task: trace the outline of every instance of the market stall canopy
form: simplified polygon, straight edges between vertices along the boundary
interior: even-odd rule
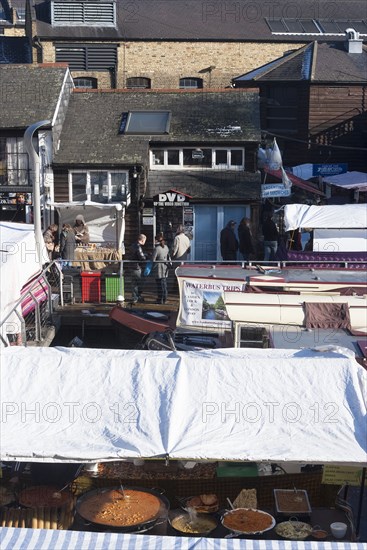
[[[11,348],[4,349],[1,370],[2,398],[1,461],[91,462],[143,457],[169,457],[173,459],[260,461],[276,462],[281,461],[359,465],[366,463],[367,451],[367,372],[354,360],[354,354],[342,348],[331,351],[259,349],[229,349],[180,352],[67,348]]]
[[[339,229],[356,228],[365,229],[367,226],[367,204],[361,204],[332,205],[318,206],[310,206],[302,204],[291,204],[284,207],[284,217],[285,231],[294,230],[298,228],[335,228]]]
[[[14,307],[16,303],[21,297],[21,290],[27,282],[41,272],[36,246],[34,226],[29,224],[5,222],[0,222],[0,302],[1,306],[0,313],[0,322],[2,323]],[[4,327],[5,332],[14,333],[13,327],[9,326],[15,323],[18,327],[19,322],[18,317],[14,316],[6,321],[9,325],[8,330]],[[49,260],[46,248],[42,245],[41,256],[45,262]]]
[[[326,183],[346,189],[353,189],[363,191],[367,191],[367,173],[355,171],[345,173],[332,176],[324,176],[322,180]]]
[[[89,229],[90,241],[96,243],[111,243],[119,249],[123,246],[125,227],[125,205],[118,203],[100,203],[89,201],[79,202],[51,203],[50,206],[53,206],[58,211],[59,217],[59,224],[61,228],[63,223],[68,223],[74,226],[76,215],[82,214]]]
[[[293,550],[298,547],[304,550],[313,550],[321,544],[314,541],[260,540],[217,539],[209,538],[169,536],[170,537],[145,534],[103,533],[92,532],[15,528],[2,528],[0,535],[0,546],[2,550],[28,549],[45,550],[52,548],[67,550],[85,550],[89,549],[110,550],[135,550],[139,549],[160,550],[240,550],[276,550]],[[337,549],[360,550],[365,548],[364,543],[337,542],[333,541],[327,542],[322,541],[322,550],[333,550]]]

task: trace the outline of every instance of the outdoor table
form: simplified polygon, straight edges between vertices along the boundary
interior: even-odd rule
[[[73,267],[81,267],[82,271],[100,270],[106,267],[106,262],[113,261],[119,261],[123,258],[120,250],[108,247],[88,247],[80,246],[75,249]]]

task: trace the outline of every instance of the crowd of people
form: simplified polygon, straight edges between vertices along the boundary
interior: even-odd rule
[[[89,234],[89,229],[82,214],[76,216],[75,222],[73,226],[67,223],[63,224],[60,232],[58,224],[53,224],[49,225],[43,236],[45,245],[48,252],[49,260],[60,259],[67,263],[74,261],[75,248],[80,244],[88,244],[90,239]]]

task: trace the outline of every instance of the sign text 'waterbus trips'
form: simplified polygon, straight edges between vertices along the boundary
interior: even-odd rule
[[[189,206],[188,197],[182,194],[174,192],[166,192],[158,194],[154,198],[154,206],[180,206],[178,207]]]

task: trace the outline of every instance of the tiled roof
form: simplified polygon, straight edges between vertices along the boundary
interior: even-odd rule
[[[161,192],[174,189],[192,197],[195,200],[212,200],[216,201],[220,200],[224,200],[228,201],[229,196],[231,201],[242,200],[252,201],[261,199],[261,178],[260,174],[240,171],[216,171],[212,170],[186,171],[154,171],[150,170],[148,176],[148,181],[147,196],[152,197]]]
[[[5,65],[0,65],[0,129],[22,129],[36,122],[43,120],[52,120],[55,111],[62,87],[67,69],[66,68],[42,67],[31,65]]]
[[[28,38],[24,37],[6,36],[0,36],[0,64],[32,63],[31,52],[31,48],[29,44]]]
[[[201,144],[205,143],[235,143],[247,141],[258,141],[260,137],[259,103],[257,90],[229,90],[221,92],[202,90],[193,92],[118,91],[74,92],[70,101],[61,136],[60,147],[55,157],[55,163],[60,165],[79,164],[125,164],[146,163],[149,142],[179,143],[186,142]],[[138,136],[119,134],[119,130],[122,114],[134,110],[166,110],[171,112],[170,132],[166,135]]]
[[[299,81],[339,83],[365,83],[367,79],[367,49],[364,45],[361,54],[348,54],[344,43],[319,43],[315,41],[297,51],[276,60],[260,68],[233,79],[234,82],[246,84],[252,81],[256,83],[274,81]]]
[[[309,42],[310,36],[299,34],[273,35],[265,19],[296,17],[300,19],[328,19],[359,20],[367,18],[367,2],[363,0],[339,0],[330,4],[329,0],[293,0],[290,4],[289,0],[280,0],[276,2],[248,2],[248,0],[239,0],[235,2],[186,0],[137,0],[133,2],[117,0],[117,28],[78,26],[51,27],[49,3],[44,0],[35,0],[35,11],[37,15],[37,35],[42,38],[49,38],[83,40],[89,39],[96,40],[207,40],[229,41],[264,40],[278,41]]]

